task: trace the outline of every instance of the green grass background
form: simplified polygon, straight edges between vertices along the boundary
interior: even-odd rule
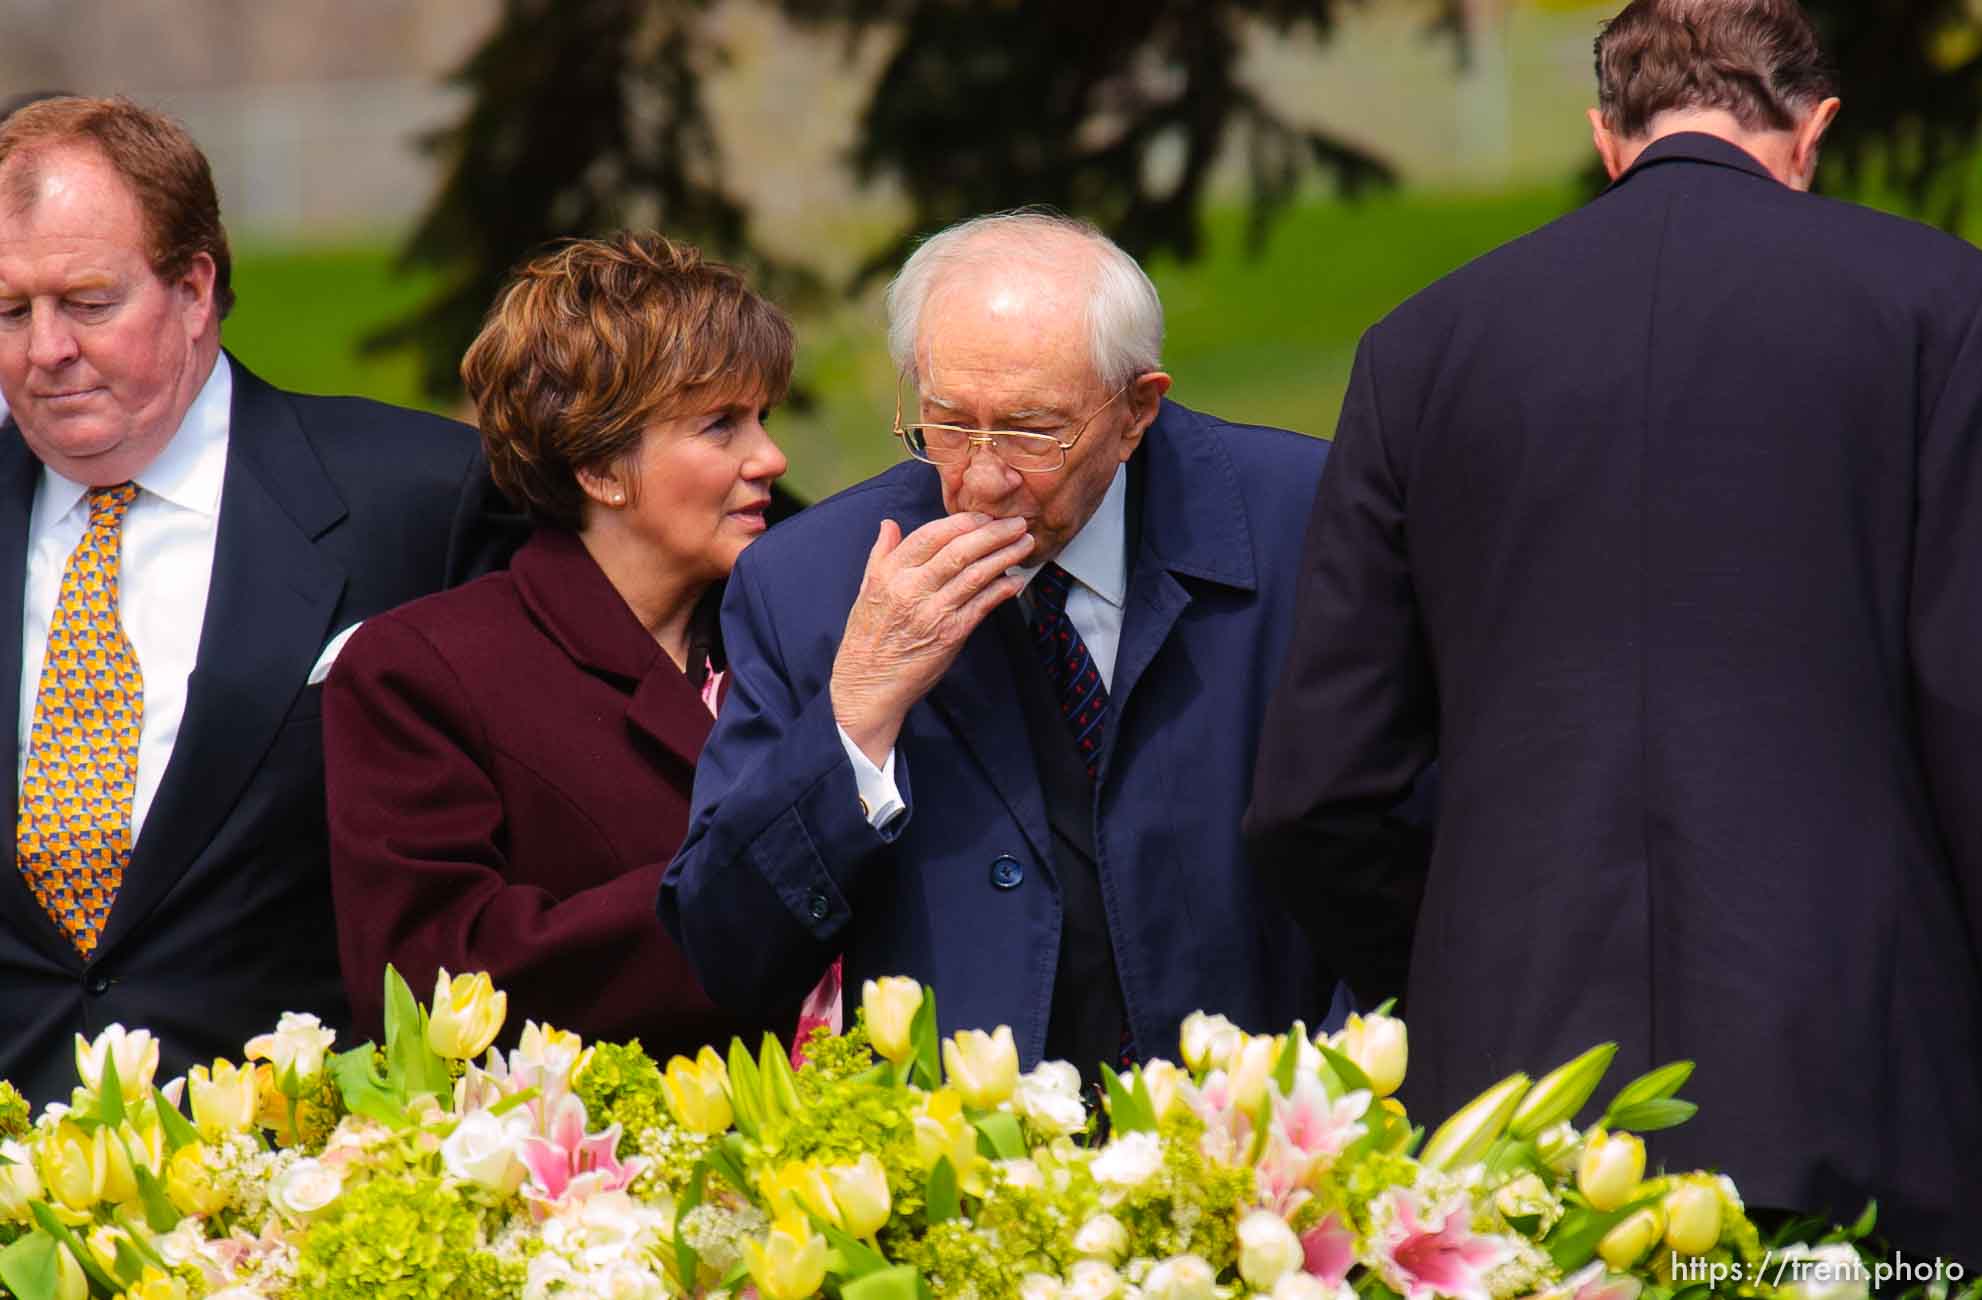
[[[1566,185],[1483,196],[1396,192],[1352,203],[1317,199],[1283,215],[1257,257],[1246,250],[1244,212],[1222,208],[1210,214],[1206,256],[1188,265],[1159,260],[1149,268],[1167,307],[1166,356],[1178,400],[1231,419],[1275,424],[1322,436],[1331,435],[1360,333],[1407,296],[1473,257],[1546,222],[1575,202],[1575,190]],[[418,302],[432,281],[396,270],[392,242],[297,248],[248,245],[239,250],[234,278],[241,300],[224,328],[227,345],[267,380],[302,391],[361,394],[404,405],[430,405],[418,391],[414,364],[409,355],[361,356],[357,340]],[[800,319],[798,380],[814,397],[810,409],[780,411],[772,424],[792,462],[789,485],[814,499],[886,466],[901,454],[888,433],[893,396],[877,293]]]

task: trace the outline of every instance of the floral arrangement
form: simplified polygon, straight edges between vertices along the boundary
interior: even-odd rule
[[[1627,1084],[1590,1128],[1571,1127],[1604,1078],[1615,1047],[1601,1046],[1537,1080],[1511,1076],[1425,1136],[1393,1097],[1408,1061],[1405,1024],[1383,1013],[1353,1018],[1338,1035],[1249,1035],[1219,1016],[1193,1015],[1182,1027],[1181,1058],[1105,1075],[1105,1100],[1091,1113],[1073,1067],[1053,1061],[1022,1074],[1009,1028],[938,1038],[933,996],[907,978],[869,982],[849,1033],[814,1032],[796,1069],[777,1038],[657,1064],[635,1045],[585,1044],[575,1035],[530,1022],[510,1052],[493,1050],[507,1007],[486,976],[441,976],[427,1008],[388,970],[386,1043],[340,1052],[314,1016],[290,1014],[243,1053],[156,1086],[157,1042],[116,1025],[75,1049],[81,1087],[31,1122],[19,1095],[0,1084],[0,1282],[17,1300],[558,1297],[903,1300],[944,1297],[1338,1300],[1633,1300],[1714,1295],[1864,1296],[1866,1282],[1763,1274],[1764,1247],[1731,1182],[1701,1173],[1647,1175],[1642,1133],[1684,1121],[1693,1108],[1676,1096],[1691,1067],[1674,1064]],[[1850,1233],[1833,1233],[1793,1258],[1855,1262]]]

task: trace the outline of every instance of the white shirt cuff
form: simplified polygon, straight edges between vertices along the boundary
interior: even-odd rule
[[[878,831],[904,811],[906,806],[895,783],[895,752],[891,746],[883,764],[878,769],[842,728],[836,725],[836,731],[853,769],[862,812],[869,824]]]

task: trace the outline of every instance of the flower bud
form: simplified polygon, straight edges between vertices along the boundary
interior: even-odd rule
[[[1526,1095],[1510,1121],[1509,1132],[1516,1138],[1525,1139],[1534,1137],[1554,1125],[1572,1120],[1605,1076],[1617,1050],[1617,1043],[1606,1043],[1593,1048],[1545,1075]]]
[[[1607,1265],[1620,1272],[1626,1272],[1642,1258],[1663,1235],[1665,1227],[1664,1216],[1657,1206],[1649,1206],[1635,1212],[1611,1229],[1599,1242],[1598,1253]]]
[[[855,1164],[831,1167],[826,1174],[833,1200],[839,1208],[846,1231],[857,1237],[870,1237],[889,1221],[892,1210],[891,1195],[884,1166],[872,1152],[864,1153]]]
[[[1120,1261],[1128,1249],[1128,1235],[1125,1227],[1114,1215],[1103,1213],[1089,1219],[1076,1233],[1073,1240],[1074,1249],[1083,1256],[1103,1260],[1112,1264]]]
[[[786,1214],[777,1218],[763,1242],[747,1237],[741,1245],[748,1269],[765,1300],[809,1300],[820,1288],[825,1278],[830,1252],[826,1239],[814,1233],[806,1221],[794,1214]]]
[[[1704,1254],[1718,1244],[1722,1218],[1722,1206],[1718,1190],[1711,1184],[1689,1179],[1683,1181],[1663,1199],[1667,1220],[1666,1243],[1676,1254],[1691,1255]]]
[[[1247,1036],[1231,1055],[1228,1066],[1232,1098],[1236,1107],[1247,1113],[1254,1111],[1264,1098],[1267,1085],[1272,1076],[1280,1054],[1281,1044],[1271,1035]]]
[[[31,1224],[32,1218],[29,1203],[43,1198],[44,1193],[41,1180],[34,1167],[32,1153],[18,1141],[9,1140],[0,1145],[0,1153],[9,1163],[0,1164],[0,1220]]]
[[[1240,1274],[1253,1288],[1269,1291],[1285,1274],[1302,1268],[1305,1257],[1301,1241],[1282,1217],[1270,1210],[1258,1209],[1246,1214],[1237,1228],[1238,1262]]]
[[[1207,1015],[1200,1011],[1192,1013],[1183,1020],[1180,1032],[1181,1053],[1185,1063],[1193,1072],[1201,1073],[1209,1070],[1227,1067],[1231,1055],[1243,1041],[1244,1034],[1223,1015]]]
[[[451,977],[444,967],[438,973],[426,1035],[428,1046],[440,1057],[455,1060],[473,1060],[488,1049],[500,1031],[506,1017],[507,995],[496,991],[487,973]]]
[[[102,1127],[89,1134],[74,1122],[65,1119],[39,1142],[36,1152],[39,1178],[49,1196],[71,1211],[87,1212],[103,1198],[109,1161],[107,1151],[108,1131]]]
[[[961,1094],[966,1104],[979,1109],[990,1109],[1011,1097],[1018,1081],[1019,1064],[1013,1036],[1009,1026],[1000,1025],[992,1035],[976,1030],[963,1030],[942,1044],[942,1054],[947,1082]]]
[[[79,1075],[90,1094],[100,1092],[106,1058],[114,1060],[122,1100],[133,1103],[148,1097],[159,1058],[159,1044],[146,1029],[128,1033],[121,1024],[111,1024],[91,1043],[79,1034],[75,1036],[75,1061]]]
[[[1607,1213],[1619,1209],[1629,1202],[1643,1175],[1646,1157],[1642,1140],[1632,1134],[1595,1132],[1587,1141],[1578,1169],[1577,1186],[1594,1210]]]
[[[698,1134],[711,1135],[725,1132],[734,1120],[732,1105],[727,1093],[728,1081],[726,1066],[712,1047],[704,1046],[693,1062],[682,1056],[675,1056],[669,1062],[662,1079],[662,1090],[670,1112],[683,1128]]]
[[[1549,1170],[1560,1177],[1566,1177],[1576,1168],[1583,1150],[1583,1135],[1570,1124],[1565,1122],[1553,1126],[1541,1132],[1534,1139],[1539,1157]]]
[[[335,1031],[324,1027],[316,1015],[285,1011],[274,1033],[259,1035],[245,1045],[245,1056],[251,1060],[267,1060],[272,1065],[272,1076],[276,1086],[285,1096],[298,1099],[314,1089],[314,1080],[322,1071],[325,1055],[335,1040]]]
[[[173,1154],[168,1163],[165,1182],[168,1198],[185,1215],[209,1216],[226,1207],[229,1197],[215,1185],[212,1174],[204,1163],[205,1148],[197,1144],[189,1144]]]
[[[1152,1268],[1143,1281],[1140,1294],[1146,1300],[1213,1300],[1217,1293],[1214,1272],[1205,1260],[1195,1255],[1182,1255],[1168,1259]]]
[[[216,1059],[211,1067],[195,1065],[189,1072],[187,1086],[194,1125],[204,1139],[212,1141],[228,1133],[245,1131],[254,1124],[257,1108],[257,1077],[252,1067],[238,1067],[223,1059]]]
[[[1426,1144],[1419,1158],[1421,1164],[1433,1169],[1442,1170],[1465,1166],[1480,1159],[1505,1130],[1511,1116],[1530,1084],[1528,1076],[1518,1073],[1508,1077],[1474,1099],[1440,1126]]]
[[[1151,1100],[1154,1117],[1160,1121],[1170,1113],[1180,1097],[1179,1087],[1188,1077],[1176,1065],[1164,1060],[1154,1060],[1141,1065],[1141,1074]]]
[[[1351,1013],[1344,1028],[1332,1039],[1331,1046],[1349,1058],[1368,1078],[1374,1097],[1388,1097],[1400,1086],[1405,1076],[1408,1059],[1408,1041],[1405,1022],[1386,1015],[1361,1016]]]
[[[878,980],[868,980],[863,983],[862,1004],[869,1040],[878,1054],[897,1065],[906,1064],[913,1052],[912,1027],[924,997],[923,988],[914,979],[902,976],[888,976]]]

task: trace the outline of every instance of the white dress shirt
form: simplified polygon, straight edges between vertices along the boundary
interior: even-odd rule
[[[1120,641],[1126,592],[1126,502],[1127,464],[1119,466],[1098,508],[1055,559],[1073,580],[1065,611],[1087,647],[1106,688],[1110,689]],[[906,808],[894,778],[895,754],[892,748],[878,768],[840,727],[839,736],[854,771],[857,789],[871,826],[882,829]],[[1030,609],[1030,580],[1044,567],[1043,563],[1011,570],[1026,576],[1028,587],[1019,597]]]
[[[213,565],[231,416],[232,375],[223,354],[167,446],[135,480],[140,489],[122,524],[118,612],[143,676],[143,710],[132,815],[132,842],[136,841],[170,759],[185,712],[188,678],[196,660]],[[17,784],[24,773],[47,638],[65,567],[88,527],[87,489],[44,467],[34,497],[28,539],[17,743]]]

